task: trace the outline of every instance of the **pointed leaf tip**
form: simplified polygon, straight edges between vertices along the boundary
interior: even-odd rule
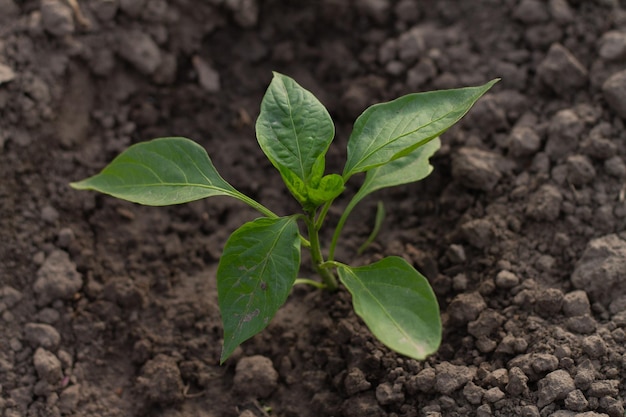
[[[478,99],[486,93],[499,79],[495,79],[481,86],[409,94],[389,102],[376,104],[366,109],[356,121],[348,142],[348,155],[343,175],[345,180],[353,175],[385,164],[406,155],[440,135],[457,122],[468,112]]]
[[[70,183],[72,187],[79,190],[92,190],[108,194],[121,199],[145,205],[158,206],[179,204],[217,195],[229,195],[237,198],[237,191],[219,175],[204,148],[189,139],[178,137],[156,139],[132,145],[119,155],[98,174],[81,181]]]

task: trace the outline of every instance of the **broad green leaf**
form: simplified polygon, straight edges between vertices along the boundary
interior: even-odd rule
[[[389,257],[370,265],[356,268],[345,266],[338,267],[338,274],[342,282],[352,295],[355,312],[362,318],[375,337],[391,349],[406,356],[420,360],[435,352],[441,343],[442,330],[438,304],[434,293],[425,277],[424,277],[402,258],[396,257]]]
[[[306,187],[314,187],[323,175],[325,155],[334,136],[334,125],[327,110],[312,93],[302,87],[289,77],[275,72],[273,78],[262,101],[260,114],[256,123],[256,132],[259,145],[272,163],[285,179],[295,176],[301,180]]]
[[[220,361],[224,362],[240,344],[265,328],[285,301],[296,279],[300,264],[300,237],[295,217],[282,217],[277,219],[261,218],[245,224],[234,232],[228,240],[218,266],[217,275],[218,299],[224,330],[224,344]]]
[[[343,175],[345,180],[356,173],[363,172],[402,157],[440,135],[463,117],[478,99],[488,91],[498,80],[489,81],[484,86],[409,94],[392,101],[371,106],[357,119],[348,142],[347,159]]]
[[[81,190],[94,190],[136,203],[154,206],[178,204],[218,195],[228,195],[235,196],[239,193],[218,174],[204,148],[189,139],[178,137],[157,139],[132,145],[119,155],[97,175],[71,184],[73,188]]]
[[[310,188],[307,190],[308,194],[308,199],[314,206],[318,206],[337,197],[344,189],[344,184],[343,179],[340,175],[334,174],[330,174],[323,177],[316,188]]]

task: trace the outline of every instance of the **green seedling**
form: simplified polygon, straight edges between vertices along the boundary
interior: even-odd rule
[[[285,75],[275,73],[262,102],[260,114],[256,123],[256,134],[260,147],[280,174],[287,188],[303,208],[300,213],[282,216],[238,191],[219,175],[204,148],[189,139],[178,137],[162,138],[132,145],[118,156],[97,175],[71,184],[74,189],[94,190],[136,203],[154,206],[173,205],[219,195],[233,197],[261,212],[262,217],[245,224],[233,232],[227,241],[217,269],[218,300],[224,328],[224,340],[220,363],[224,362],[241,343],[263,330],[286,300],[294,284],[308,284],[331,291],[336,290],[340,281],[351,294],[355,311],[378,339],[392,350],[415,359],[423,359],[437,350],[441,341],[441,323],[437,299],[426,278],[401,257],[388,257],[367,266],[352,267],[335,259],[335,252],[342,229],[351,211],[363,198],[380,189],[418,181],[429,175],[432,170],[429,159],[440,146],[439,136],[464,116],[478,99],[499,80],[475,87],[410,94],[389,102],[371,106],[357,119],[347,145],[347,159],[342,174],[325,174],[325,156],[335,133],[334,125],[328,112],[315,96]],[[339,219],[325,256],[319,237],[331,204],[344,190],[346,182],[359,173],[365,173],[361,187],[348,204]],[[310,251],[313,269],[321,279],[299,278],[302,246]],[[379,206],[376,228],[380,227],[383,207]]]

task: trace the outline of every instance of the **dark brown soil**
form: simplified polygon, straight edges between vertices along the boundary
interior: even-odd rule
[[[311,2],[291,0],[40,0],[0,0],[0,416],[31,416],[384,417],[488,416],[623,417],[626,392],[626,164],[626,6],[616,0],[502,0],[498,1],[326,0]],[[497,76],[503,79],[458,126],[442,136],[443,147],[434,158],[435,172],[423,182],[379,193],[358,209],[346,230],[338,259],[358,265],[386,255],[402,255],[428,276],[439,298],[445,328],[442,349],[423,363],[398,356],[376,341],[352,311],[347,291],[331,295],[298,286],[266,331],[246,342],[224,366],[218,366],[222,333],[215,286],[215,268],[228,233],[257,214],[234,200],[217,198],[169,208],[144,207],[68,188],[68,183],[95,173],[129,144],[161,136],[188,136],[205,146],[221,174],[236,187],[281,214],[297,209],[255,142],[254,120],[273,69],[288,74],[319,96],[337,122],[337,135],[328,169],[340,171],[353,118],[371,104],[411,92],[481,84]],[[377,242],[360,258],[354,252],[368,234],[378,197],[385,202],[388,214]]]

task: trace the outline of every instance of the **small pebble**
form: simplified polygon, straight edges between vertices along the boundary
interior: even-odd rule
[[[4,64],[0,63],[0,85],[7,83],[14,80],[16,76],[16,75],[12,68]]]
[[[58,299],[64,300],[71,299],[74,295],[82,286],[82,278],[76,269],[76,265],[70,260],[67,252],[60,250],[55,250],[50,253],[37,273],[37,278],[33,286],[33,290],[37,296],[38,304],[42,306]]]
[[[553,43],[544,59],[539,65],[537,69],[537,76],[550,88],[560,95],[568,95],[575,91],[587,83],[588,75],[588,71],[572,53],[565,47],[558,43]]]
[[[3,303],[6,308],[11,309],[21,301],[23,297],[22,293],[11,286],[6,285],[0,288],[0,303]]]
[[[27,323],[24,328],[24,338],[32,347],[42,347],[48,350],[52,350],[53,351],[57,349],[60,343],[61,337],[58,331],[53,327],[47,324],[37,323]]]
[[[505,397],[505,393],[501,391],[499,387],[494,387],[489,389],[485,392],[483,397],[485,401],[489,402],[490,403],[494,403],[498,401],[503,399]]]
[[[526,214],[531,218],[540,221],[553,221],[557,219],[560,213],[561,205],[563,197],[559,189],[551,184],[545,184],[530,196],[528,204],[526,208]]]
[[[519,277],[512,272],[505,270],[501,270],[496,276],[495,281],[496,287],[504,289],[509,289],[514,287],[519,284]]]
[[[159,353],[155,358],[146,362],[141,370],[140,375],[137,379],[137,384],[138,388],[150,403],[159,404],[167,404],[176,403],[180,401],[184,398],[183,393],[184,386],[180,371],[174,358]]]
[[[619,390],[620,380],[600,380],[592,382],[588,391],[588,395],[594,397],[600,398],[606,396],[610,396],[615,397],[619,395]]]
[[[489,417],[493,415],[492,412],[491,407],[487,404],[482,404],[477,408],[476,413],[476,417]]]
[[[158,46],[151,36],[138,30],[132,30],[119,34],[119,55],[136,68],[140,72],[146,75],[150,75],[154,73],[160,65],[162,61],[162,54]]]
[[[453,156],[452,163],[452,176],[458,181],[468,188],[484,191],[489,191],[493,189],[502,176],[500,156],[494,153],[474,148],[466,147],[461,149]]]
[[[535,311],[540,315],[547,318],[555,315],[559,313],[563,304],[564,295],[562,291],[558,289],[554,288],[549,288],[538,292],[536,298]]]
[[[543,23],[549,20],[550,16],[545,3],[538,0],[522,0],[515,8],[513,11],[513,17],[528,25]]]
[[[51,34],[58,37],[66,36],[74,32],[75,28],[73,14],[71,8],[63,2],[58,0],[42,0],[40,7],[42,24],[44,29]]]
[[[508,149],[512,157],[520,157],[533,155],[541,148],[541,138],[531,127],[525,126],[517,127],[512,130],[509,138]]]
[[[584,122],[573,109],[564,109],[559,111],[550,119],[548,127],[548,137],[545,148],[545,152],[553,160],[558,160],[564,158],[570,153],[576,150],[580,141],[584,127]]]
[[[449,305],[447,310],[451,320],[459,324],[463,324],[476,319],[480,313],[482,311],[486,308],[486,304],[482,296],[476,292],[464,293],[456,296]]]
[[[485,389],[477,385],[470,381],[465,386],[463,389],[463,395],[468,402],[475,405],[480,404],[482,400]]]
[[[598,55],[604,59],[610,61],[616,61],[626,59],[626,33],[619,31],[608,31],[601,37]]]
[[[62,379],[62,370],[61,363],[57,357],[54,354],[47,350],[42,348],[38,348],[35,353],[33,359],[34,366],[39,378],[51,384],[56,384]]]
[[[589,183],[594,179],[596,172],[591,161],[586,156],[580,155],[573,155],[568,157],[566,161],[567,169],[567,179],[572,185],[579,186]]]
[[[377,400],[380,405],[388,405],[397,403],[401,404],[405,401],[405,396],[402,390],[402,384],[393,384],[386,382],[377,386],[375,394]]]
[[[616,155],[606,160],[604,164],[604,168],[607,173],[612,176],[618,178],[622,178],[626,177],[626,165],[620,156]]]
[[[583,350],[589,357],[594,358],[599,358],[607,354],[607,347],[605,342],[601,337],[596,335],[592,335],[584,338],[582,342],[582,346]]]
[[[457,244],[451,244],[447,250],[446,255],[450,261],[455,264],[463,263],[467,260],[465,252],[463,245]]]
[[[466,366],[454,365],[448,362],[443,362],[436,365],[435,369],[436,371],[435,390],[442,394],[448,395],[459,389],[472,379],[476,372],[472,369]]]
[[[238,392],[248,397],[255,398],[266,398],[277,388],[278,380],[278,373],[269,358],[259,355],[245,357],[239,360],[236,367],[234,379],[234,386]]]
[[[70,228],[63,228],[59,231],[57,239],[57,243],[60,248],[68,248],[75,238],[73,230]]]
[[[523,371],[518,367],[513,367],[508,371],[509,381],[507,385],[506,385],[505,389],[510,395],[517,396],[521,395],[528,391],[527,383],[529,379]]]
[[[574,381],[567,371],[559,369],[552,372],[538,382],[538,401],[537,405],[541,408],[557,400],[562,400],[572,391],[576,388]]]
[[[580,316],[590,313],[590,304],[589,300],[585,291],[581,290],[578,290],[567,293],[563,298],[563,304],[562,309],[564,314],[569,317]]]
[[[602,88],[605,99],[609,106],[617,115],[623,119],[626,119],[626,70],[623,70],[612,75],[603,83]]]
[[[52,224],[56,222],[59,218],[59,214],[57,210],[53,207],[48,205],[48,206],[43,207],[41,211],[41,218],[46,222]]]
[[[566,397],[564,403],[568,410],[577,411],[583,411],[589,404],[583,393],[579,388],[570,392]]]
[[[344,380],[344,387],[348,395],[353,395],[359,392],[365,391],[371,388],[371,383],[366,379],[365,375],[361,369],[357,368],[352,368],[347,374]]]
[[[461,227],[462,234],[468,243],[475,248],[482,249],[489,246],[494,243],[495,237],[495,231],[493,223],[487,219],[474,219],[464,223]]]

